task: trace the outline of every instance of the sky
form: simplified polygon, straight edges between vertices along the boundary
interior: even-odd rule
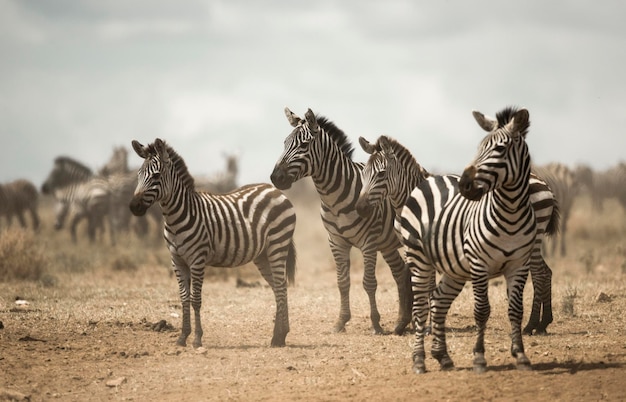
[[[527,138],[534,163],[562,162],[572,166],[586,164],[601,171],[626,159],[626,24],[626,2],[614,0],[596,1],[554,0],[499,1],[329,0],[304,1],[270,0],[179,1],[153,0],[0,0],[0,183],[23,177],[41,185],[58,155],[71,156],[97,171],[109,158],[116,146],[128,147],[131,167],[139,167],[141,160],[129,147],[133,138],[146,145],[161,137],[180,153],[193,174],[206,175],[225,169],[224,153],[236,152],[240,158],[240,183],[266,182],[283,148],[283,139],[292,131],[283,111],[286,106],[302,117],[308,107],[331,120],[353,140],[355,161],[367,160],[357,141],[360,135],[372,141],[384,133],[403,143],[423,166],[432,171],[458,173],[472,160],[483,133],[471,116],[474,109],[491,116],[509,104],[528,108],[532,125]]]

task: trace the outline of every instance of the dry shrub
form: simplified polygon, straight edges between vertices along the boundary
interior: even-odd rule
[[[41,279],[48,262],[48,258],[44,253],[42,246],[38,242],[35,235],[32,231],[15,228],[11,228],[0,233],[0,281],[4,282],[14,280],[28,280],[37,281]]]

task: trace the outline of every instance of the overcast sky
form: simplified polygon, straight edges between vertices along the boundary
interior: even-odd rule
[[[585,163],[601,170],[626,159],[626,1],[527,0],[523,1],[362,1],[286,1],[170,1],[0,0],[0,182],[24,177],[40,185],[48,173],[56,156],[68,154],[96,170],[108,159],[115,145],[128,147],[133,138],[145,144],[160,136],[182,155],[193,174],[207,174],[224,168],[223,152],[240,152],[240,183],[267,181],[291,128],[282,112],[285,105],[302,117],[307,108],[334,121],[358,147],[359,135],[374,141],[381,133],[392,136],[407,146],[426,169],[459,173],[474,155],[483,133],[471,117],[473,108],[492,116],[507,104],[528,107],[532,123],[528,139],[534,162]],[[354,158],[365,162],[365,154],[359,148]],[[133,152],[129,161],[136,166],[141,160]]]

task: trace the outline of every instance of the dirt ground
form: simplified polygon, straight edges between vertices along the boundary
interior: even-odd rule
[[[134,270],[114,270],[105,264],[57,273],[54,285],[28,282],[0,283],[0,400],[67,401],[132,400],[260,400],[427,400],[586,401],[626,399],[626,283],[623,220],[609,235],[610,241],[594,242],[592,229],[581,229],[583,208],[573,218],[569,257],[554,257],[547,259],[554,272],[553,293],[555,321],[550,325],[548,336],[524,336],[525,346],[534,371],[516,371],[510,352],[509,325],[506,315],[505,287],[502,280],[493,280],[490,289],[492,311],[486,339],[488,371],[480,376],[472,371],[471,352],[475,337],[472,309],[471,286],[466,288],[452,306],[448,319],[450,354],[457,368],[443,373],[434,359],[427,360],[428,373],[416,376],[411,369],[412,334],[378,336],[370,333],[368,300],[362,287],[362,262],[358,253],[354,252],[351,295],[352,318],[343,334],[331,331],[339,310],[339,297],[332,260],[316,209],[304,204],[299,207],[297,241],[299,256],[295,287],[289,288],[290,330],[285,348],[269,348],[275,308],[272,293],[252,267],[242,267],[226,278],[207,277],[203,292],[203,348],[177,347],[175,343],[182,325],[176,280],[166,270],[167,257],[162,246]],[[379,261],[377,294],[384,328],[391,330],[397,314],[397,292],[388,268]],[[109,249],[105,253],[120,253],[123,247],[140,247],[140,243],[130,241]],[[84,240],[80,252],[102,256]],[[532,285],[526,286],[525,320],[529,310]],[[15,304],[16,298],[28,301],[28,305]],[[237,287],[237,277],[247,285]]]

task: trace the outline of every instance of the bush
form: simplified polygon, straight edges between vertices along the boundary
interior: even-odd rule
[[[4,282],[14,280],[28,280],[37,281],[41,279],[47,264],[47,259],[43,251],[42,247],[37,241],[35,235],[32,231],[15,228],[11,228],[0,233],[0,281]]]

